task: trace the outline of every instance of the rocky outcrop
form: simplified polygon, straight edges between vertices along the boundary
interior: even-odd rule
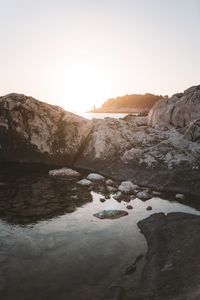
[[[130,116],[123,119],[107,118],[103,120],[95,119],[90,121],[65,111],[59,107],[46,104],[24,95],[12,94],[0,98],[0,161],[9,160],[35,162],[43,162],[49,164],[55,164],[79,169],[83,168],[117,180],[130,180],[137,184],[163,188],[173,187],[178,192],[181,185],[185,192],[193,192],[197,195],[200,191],[197,180],[199,175],[200,143],[199,115],[200,109],[200,86],[189,88],[183,93],[177,94],[168,99],[166,98],[156,102],[148,117],[142,117]],[[189,175],[193,179],[188,182]]]
[[[165,216],[162,212],[158,214],[155,214],[146,219],[139,222],[138,225],[148,242],[148,246],[147,261],[143,271],[141,286],[138,293],[135,293],[133,299],[137,300],[142,299],[152,299],[175,300],[200,299],[199,281],[200,279],[200,258],[199,254],[200,248],[200,238],[199,233],[200,217],[188,214],[180,213],[171,213]]]
[[[199,119],[200,115],[200,85],[194,86],[186,90],[182,93],[178,93],[167,99],[165,98],[155,103],[148,116],[148,124],[156,128],[168,128],[171,126],[178,128],[182,128],[186,126],[191,122],[197,119]]]
[[[61,165],[71,165],[79,152],[92,127],[92,123],[80,117],[65,111],[60,107],[47,104],[26,96],[17,94],[10,94],[0,98],[0,160],[26,161],[31,162],[40,162]]]

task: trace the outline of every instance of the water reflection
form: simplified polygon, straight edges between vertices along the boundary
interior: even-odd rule
[[[0,185],[0,197],[1,217],[8,222],[0,222],[0,299],[5,300],[23,299],[30,300],[63,300],[67,299],[74,300],[102,300],[115,298],[106,298],[110,291],[108,287],[115,286],[126,293],[128,299],[134,299],[133,288],[138,288],[145,259],[140,260],[136,267],[136,271],[132,274],[127,275],[126,270],[138,256],[145,255],[147,249],[146,240],[137,227],[137,222],[156,212],[167,212],[178,211],[199,214],[197,210],[185,205],[156,198],[144,202],[138,199],[131,200],[132,210],[126,210],[127,203],[123,201],[119,203],[111,197],[102,203],[100,199],[103,194],[89,191],[76,186],[76,180],[52,179],[47,176],[47,170],[38,170],[30,169],[25,171],[14,168],[9,170],[4,167],[0,181],[7,184]],[[92,215],[104,209],[122,209],[128,211],[128,216],[114,220],[99,220]],[[152,211],[146,211],[148,205],[152,205]],[[32,224],[32,226],[21,226],[21,224]]]
[[[80,193],[80,188],[77,187],[76,180],[72,180],[61,178],[52,178],[48,177],[47,172],[41,176],[41,171],[31,173],[31,168],[25,176],[18,166],[13,170],[10,165],[8,166],[4,166],[1,176],[0,195],[0,217],[8,223],[25,225],[34,223],[42,220],[49,219],[67,213],[75,212],[76,208],[88,202],[93,201],[90,192],[86,189],[82,188]]]

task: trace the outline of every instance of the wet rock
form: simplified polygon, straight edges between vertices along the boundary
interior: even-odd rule
[[[162,195],[162,193],[158,191],[152,191],[151,195],[152,193],[152,196],[158,197],[161,197]]]
[[[102,203],[106,201],[106,199],[104,198],[100,198],[100,202],[102,202]]]
[[[151,199],[152,197],[149,193],[148,191],[141,191],[139,192],[138,192],[136,196],[138,196],[136,197],[144,201]]]
[[[113,198],[116,200],[122,200],[123,199],[123,195],[119,190],[117,193],[113,195]]]
[[[141,254],[137,256],[133,263],[126,268],[125,273],[127,275],[129,275],[135,272],[137,268],[137,266],[136,266],[138,261],[140,261],[144,256],[145,255]]]
[[[135,195],[130,195],[129,197],[129,201],[131,201],[137,198],[136,197]]]
[[[86,179],[83,179],[79,181],[76,183],[83,186],[89,186],[93,183],[91,181]]]
[[[112,193],[117,192],[117,188],[116,188],[112,186],[108,186],[106,187],[107,191]]]
[[[190,299],[199,299],[200,295],[199,287],[200,273],[200,258],[199,254],[200,248],[200,237],[199,233],[200,223],[200,217],[194,215],[183,213],[170,213],[166,215],[163,212],[158,214],[154,214],[146,219],[139,222],[138,225],[148,242],[147,262],[144,268],[140,290],[140,297],[136,297],[136,299],[161,299],[166,300],[170,299],[174,300],[179,299],[183,300]]]
[[[94,214],[94,216],[100,219],[115,219],[123,217],[128,215],[128,212],[121,210],[104,210],[98,213]]]
[[[59,176],[74,177],[78,177],[82,175],[78,172],[72,169],[68,168],[59,168],[61,169],[57,169],[49,171],[49,175],[53,177],[55,176]]]
[[[123,181],[118,188],[122,193],[129,194],[134,192],[134,190],[138,188],[138,186],[133,184],[131,181]]]
[[[184,200],[185,199],[185,195],[180,193],[177,193],[175,197],[177,200]]]
[[[105,182],[107,186],[109,186],[116,187],[117,185],[117,183],[110,179],[109,179]]]
[[[152,207],[151,206],[147,206],[146,210],[150,211],[151,209],[152,211]]]
[[[87,177],[88,180],[95,181],[104,181],[105,179],[105,177],[99,174],[95,173],[90,173]]]
[[[127,205],[126,208],[129,209],[133,209],[133,206],[131,205]]]

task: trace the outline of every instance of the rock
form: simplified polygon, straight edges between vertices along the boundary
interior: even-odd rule
[[[127,205],[126,208],[129,209],[133,209],[133,206],[131,205]]]
[[[156,102],[150,112],[148,116],[148,124],[154,127],[158,126],[159,127],[166,127],[175,126],[176,128],[180,128],[184,127],[193,121],[199,118],[200,104],[200,85],[189,88],[181,94],[174,94],[171,98],[167,99],[162,99]]]
[[[158,191],[152,191],[151,195],[152,193],[152,196],[158,197],[161,197],[162,195],[162,193]]]
[[[106,199],[104,198],[100,198],[100,202],[102,202],[102,203],[106,201]]]
[[[112,192],[117,192],[117,188],[116,188],[112,186],[107,186],[106,188],[108,192],[114,193]]]
[[[130,195],[129,200],[130,201],[134,200],[136,197],[135,195]]]
[[[83,179],[79,181],[76,183],[83,186],[89,186],[93,183],[91,181],[86,179]]]
[[[185,195],[180,193],[177,193],[175,197],[177,200],[184,200],[185,199]]]
[[[184,138],[185,138],[193,142],[198,142],[199,144],[200,140],[200,119],[196,119],[198,120],[195,120],[189,123],[189,125],[185,127],[183,134],[184,132]]]
[[[59,168],[61,169],[57,169],[49,171],[49,175],[53,177],[55,176],[59,176],[74,177],[78,177],[82,175],[78,172],[72,169],[68,168]]]
[[[138,192],[136,196],[138,196],[136,197],[144,201],[151,199],[153,197],[147,192],[149,191],[141,191],[139,192]]]
[[[92,122],[85,119],[72,113],[67,112],[60,107],[41,102],[31,97],[19,94],[8,94],[8,95],[0,97],[0,155],[1,161],[36,162],[59,165],[71,165],[79,152],[89,134],[92,129]]]
[[[101,175],[96,173],[90,173],[87,177],[88,180],[95,181],[104,181],[105,179],[106,178]]]
[[[113,195],[113,198],[116,200],[122,200],[123,198],[123,194],[119,191]]]
[[[128,212],[121,210],[104,210],[98,213],[94,214],[94,216],[100,219],[115,219],[120,218],[124,216],[127,216],[128,214]]]
[[[126,194],[129,194],[134,192],[134,190],[138,188],[138,186],[133,184],[131,181],[123,181],[118,188],[119,190],[120,191]]]
[[[150,211],[151,209],[152,211],[152,207],[151,206],[147,206],[146,210]]]
[[[200,295],[199,287],[200,273],[200,258],[199,254],[200,248],[200,237],[199,233],[200,223],[200,217],[194,215],[183,213],[170,213],[166,215],[163,212],[158,214],[154,214],[146,219],[139,222],[138,225],[142,233],[144,234],[148,244],[148,251],[146,257],[147,261],[143,272],[141,284],[139,290],[139,295],[134,294],[135,299],[161,299],[165,300],[192,299],[199,299]]]
[[[116,185],[116,182],[112,181],[114,180],[109,179],[104,183],[108,186],[116,187],[117,183]]]

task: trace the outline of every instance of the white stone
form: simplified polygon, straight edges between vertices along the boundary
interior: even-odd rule
[[[136,197],[142,200],[147,200],[153,197],[146,191],[140,191],[142,192],[138,192],[136,195]]]
[[[72,169],[68,168],[60,168],[62,169],[57,169],[49,171],[49,175],[54,177],[55,176],[61,176],[76,177],[80,176],[82,175],[78,172]]]
[[[93,183],[91,181],[86,179],[83,179],[79,181],[76,183],[83,186],[89,186]]]
[[[176,195],[176,199],[180,200],[184,200],[185,199],[185,195],[180,193],[177,193]]]
[[[121,200],[123,198],[123,194],[119,191],[117,192],[115,192],[117,193],[113,195],[113,198],[116,200]]]
[[[105,176],[104,178],[102,175],[95,173],[90,173],[87,177],[88,180],[95,181],[101,181],[105,180]]]
[[[120,191],[124,193],[128,193],[126,194],[132,193],[136,188],[137,190],[138,186],[133,184],[131,181],[126,181],[122,182],[118,188],[119,190]]]

